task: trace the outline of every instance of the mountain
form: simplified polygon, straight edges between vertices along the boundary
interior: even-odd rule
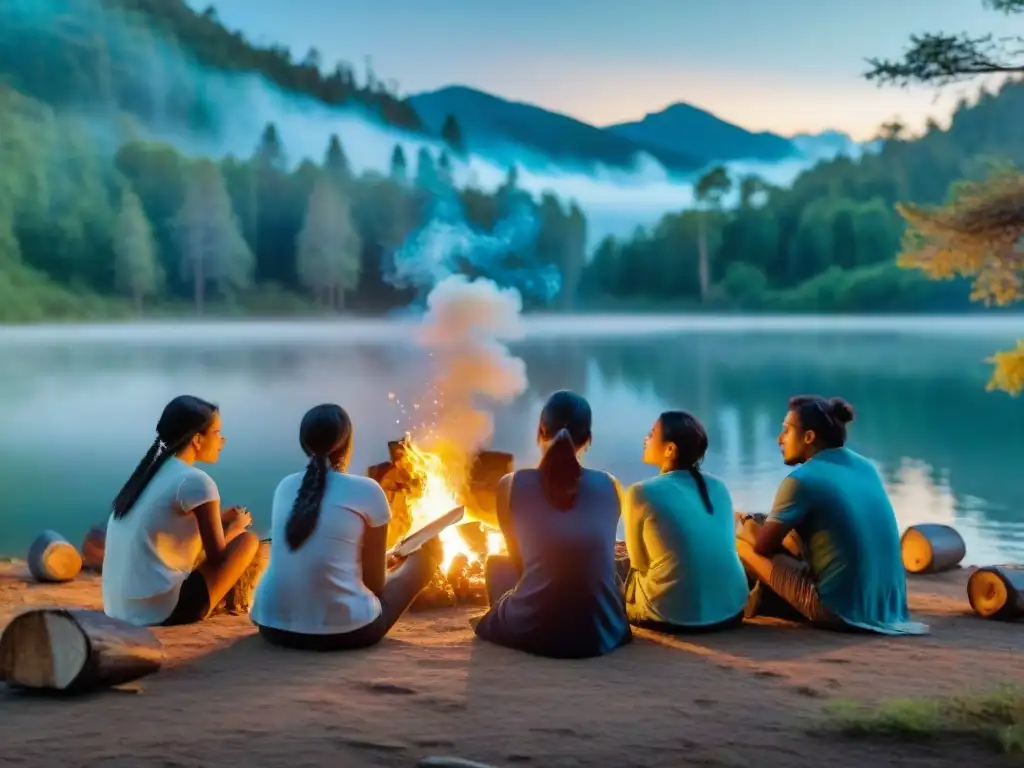
[[[857,157],[866,149],[871,147],[873,143],[860,144],[853,140],[848,134],[833,130],[827,130],[816,134],[804,133],[793,135],[790,140],[800,154],[809,159],[831,159],[841,154],[851,157]]]
[[[607,126],[606,131],[644,145],[668,152],[689,152],[697,154],[710,161],[741,160],[778,161],[798,155],[799,151],[790,139],[771,132],[752,132],[734,124],[727,122],[704,110],[685,103],[676,103],[659,112],[650,113],[639,121]]]
[[[514,102],[464,86],[451,86],[435,91],[410,96],[409,101],[423,123],[435,133],[439,132],[447,116],[452,114],[460,126],[464,140],[473,151],[498,152],[514,147],[520,150],[532,151],[546,159],[591,167],[598,163],[617,168],[632,167],[639,152],[653,155],[668,171],[682,174],[693,172],[706,162],[698,153],[648,146],[624,136],[617,135],[564,115],[529,104]]]

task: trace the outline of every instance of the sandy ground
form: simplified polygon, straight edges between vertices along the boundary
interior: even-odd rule
[[[245,617],[219,617],[199,626],[156,630],[167,650],[166,668],[129,691],[108,691],[76,699],[49,699],[0,690],[0,765],[120,766],[412,766],[428,755],[457,756],[499,766],[820,766],[837,768],[891,765],[946,766],[1010,764],[976,745],[959,742],[912,746],[849,741],[823,730],[823,704],[838,697],[867,702],[893,696],[957,693],[1007,682],[1024,683],[1024,646],[1020,626],[990,623],[970,616],[964,593],[965,572],[911,580],[914,616],[932,624],[931,637],[895,639],[838,635],[778,622],[755,622],[736,632],[688,641],[639,632],[638,641],[606,658],[579,662],[541,660],[474,640],[464,610],[408,615],[380,647],[364,652],[322,655],[271,648],[260,640]],[[100,607],[99,581],[91,575],[61,587],[28,584],[21,563],[0,564],[0,626],[25,607],[51,604]]]

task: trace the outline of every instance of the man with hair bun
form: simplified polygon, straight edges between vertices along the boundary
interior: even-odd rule
[[[867,459],[846,447],[847,425],[854,420],[854,410],[844,399],[815,396],[791,397],[778,440],[784,462],[795,469],[781,482],[769,516],[761,527],[747,523],[736,547],[747,571],[758,580],[748,604],[748,616],[754,613],[766,589],[773,593],[811,623],[833,629],[867,631],[887,635],[927,634],[928,626],[910,620],[898,527],[893,509],[879,473]],[[797,535],[805,562],[801,563],[787,553],[783,543],[792,532]]]

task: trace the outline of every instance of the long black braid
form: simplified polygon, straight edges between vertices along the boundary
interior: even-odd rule
[[[286,523],[286,540],[290,550],[295,551],[311,536],[319,521],[320,511],[330,469],[327,455],[313,455],[309,461],[289,517]]]

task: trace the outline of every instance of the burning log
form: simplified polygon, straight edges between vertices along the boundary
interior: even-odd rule
[[[392,521],[388,535],[388,548],[392,547],[409,533],[414,523],[422,525],[422,512],[415,508],[425,494],[429,494],[430,472],[439,469],[431,466],[437,457],[420,453],[407,438],[387,442],[389,460],[367,468],[367,475],[378,482],[384,490],[392,509]],[[490,548],[488,531],[480,522],[463,523],[455,529],[468,552],[461,551],[455,555],[446,571],[439,568],[430,583],[413,604],[412,610],[427,610],[458,605],[486,605],[487,601],[484,573],[484,564]],[[486,450],[480,452],[474,457],[465,486],[456,493],[457,501],[474,511],[493,514],[496,508],[497,488],[500,479],[513,470],[514,458],[510,453]]]
[[[108,617],[100,611],[73,609],[36,609],[21,614],[12,620],[0,637],[0,677],[10,687],[76,693],[124,684],[158,671],[163,661],[163,646],[149,629]]]

